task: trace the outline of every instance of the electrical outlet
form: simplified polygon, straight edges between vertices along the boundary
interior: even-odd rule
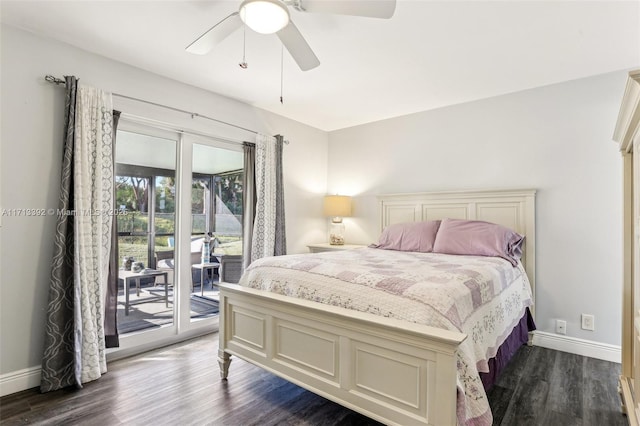
[[[595,329],[595,324],[594,315],[588,314],[582,314],[581,318],[582,326],[581,324],[582,329],[587,330],[594,331]]]
[[[566,321],[564,320],[556,320],[556,333],[566,335]]]

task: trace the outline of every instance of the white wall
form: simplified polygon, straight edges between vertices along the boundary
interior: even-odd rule
[[[363,125],[329,133],[328,191],[354,196],[354,218],[345,219],[348,243],[369,243],[377,239],[379,222],[375,195],[387,193],[470,189],[537,188],[537,280],[536,309],[538,330],[555,332],[555,319],[566,319],[568,336],[619,346],[621,339],[621,160],[612,136],[627,75],[623,71]],[[580,330],[580,313],[595,314],[595,332]]]
[[[232,100],[3,25],[1,36],[1,91],[0,208],[48,208],[57,206],[62,142],[63,90],[43,81],[44,75],[76,75],[82,82],[107,90],[205,114],[268,134],[283,133],[292,143],[285,148],[286,209],[289,253],[305,252],[305,244],[326,240],[326,220],[320,216],[322,197],[326,192],[355,195],[355,217],[346,219],[348,243],[368,243],[377,239],[379,223],[375,196],[384,193],[460,189],[537,188],[537,318],[539,330],[552,331],[555,318],[567,319],[567,335],[615,345],[620,345],[621,291],[621,161],[611,138],[626,77],[624,71],[340,130],[329,134]],[[55,217],[3,217],[0,234],[0,376],[40,365]],[[130,113],[156,118],[232,139],[248,139],[248,134],[138,103],[115,99],[116,107]],[[579,327],[580,313],[595,314],[596,332],[581,331]]]
[[[328,135],[324,132],[233,100],[138,69],[6,26],[1,27],[1,94],[0,207],[4,209],[23,208],[56,208],[58,204],[63,127],[64,89],[45,82],[43,77],[49,73],[55,76],[74,75],[80,78],[80,82],[114,92],[196,112],[268,134],[283,134],[291,143],[285,147],[284,158],[288,250],[292,253],[305,252],[307,244],[324,240],[326,223],[319,213],[326,188],[327,154]],[[55,222],[55,217],[10,217],[4,216],[0,233],[0,376],[37,366],[41,364],[44,321],[47,301]],[[223,126],[142,104],[114,98],[114,106],[122,111],[175,123],[185,127],[232,139],[249,140],[252,135]]]

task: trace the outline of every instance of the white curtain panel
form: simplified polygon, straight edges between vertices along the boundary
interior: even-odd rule
[[[260,134],[256,134],[256,143],[255,156],[255,168],[256,190],[257,198],[254,224],[252,240],[251,259],[252,262],[260,258],[274,255],[276,224],[276,148],[275,137]]]
[[[75,138],[74,151],[74,219],[75,235],[74,242],[76,262],[74,266],[75,332],[76,379],[80,384],[99,378],[106,370],[105,344],[103,320],[104,316],[104,291],[107,285],[111,240],[113,197],[113,166],[112,101],[111,94],[91,87],[79,86],[76,104]]]

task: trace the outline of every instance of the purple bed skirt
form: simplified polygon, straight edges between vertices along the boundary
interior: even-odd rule
[[[489,390],[493,385],[510,360],[522,345],[526,344],[529,338],[528,333],[536,329],[534,321],[528,308],[519,322],[505,341],[498,349],[496,356],[488,361],[489,369],[489,373],[480,373],[480,377],[484,386],[485,390]]]

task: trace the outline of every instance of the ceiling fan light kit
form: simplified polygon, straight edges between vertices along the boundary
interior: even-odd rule
[[[310,70],[320,65],[319,60],[297,27],[291,19],[288,8],[289,4],[300,13],[325,13],[387,19],[391,18],[395,12],[396,0],[285,0],[244,0],[240,5],[239,11],[234,12],[217,23],[188,46],[187,51],[196,54],[206,54],[227,37],[244,25],[256,32],[263,34],[276,34],[299,67],[303,71]],[[244,58],[241,67],[246,68]]]
[[[246,0],[241,3],[239,12],[241,20],[252,30],[261,34],[272,34],[277,32],[289,24],[290,18],[289,12],[287,6],[279,0]]]

